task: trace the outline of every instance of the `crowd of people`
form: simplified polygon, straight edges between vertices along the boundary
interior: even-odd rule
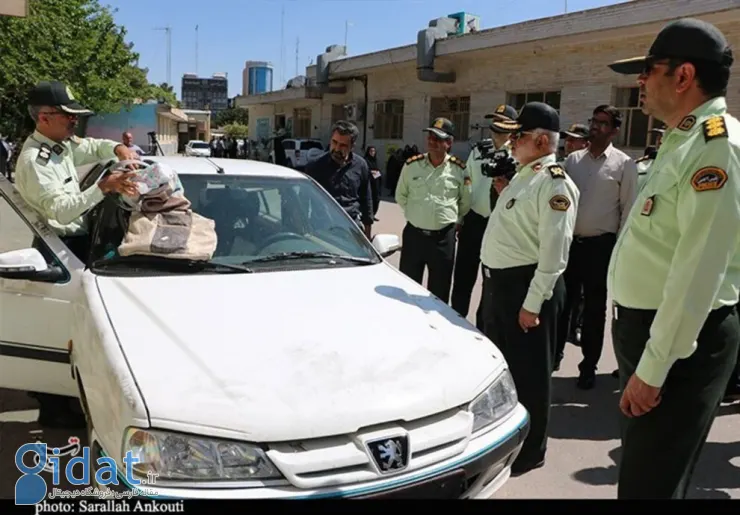
[[[655,129],[656,140],[637,161],[613,145],[624,123],[620,111],[612,105],[596,105],[588,122],[562,129],[558,112],[546,103],[531,102],[517,112],[512,106],[500,105],[490,115],[491,142],[473,149],[466,162],[450,154],[456,131],[452,121],[439,117],[426,130],[426,153],[408,148],[391,155],[386,172],[388,184],[406,219],[399,269],[420,284],[427,271],[427,290],[467,318],[478,270],[483,276],[483,290],[476,314],[476,326],[502,350],[515,381],[519,400],[530,412],[531,428],[511,471],[517,476],[545,465],[553,372],[559,368],[568,340],[581,348],[577,388],[594,389],[609,313],[621,395],[622,443],[618,490],[619,498],[684,498],[695,466],[721,402],[740,399],[740,324],[737,305],[740,286],[740,122],[727,111],[726,94],[734,55],[724,35],[711,23],[685,18],[664,27],[645,56],[608,64],[615,73],[637,75],[642,111],[666,125]],[[370,235],[373,219],[368,162],[353,152],[358,129],[342,121],[333,128],[329,153],[307,167],[306,173],[316,179]],[[559,140],[565,139],[564,155],[559,155]]]

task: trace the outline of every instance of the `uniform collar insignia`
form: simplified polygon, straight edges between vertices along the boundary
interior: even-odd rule
[[[684,117],[678,125],[677,128],[684,131],[688,131],[692,129],[696,123],[697,119],[694,115],[689,115]]]

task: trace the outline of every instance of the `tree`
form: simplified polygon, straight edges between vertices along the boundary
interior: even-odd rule
[[[224,133],[228,136],[232,138],[242,139],[248,137],[248,126],[243,124],[235,123],[225,125],[223,128]]]
[[[118,112],[126,105],[136,100],[163,99],[169,101],[176,100],[170,89],[148,83],[146,70],[138,66],[139,55],[133,51],[133,44],[125,42],[126,28],[115,25],[112,10],[101,6],[98,0],[29,0],[29,16],[25,18],[0,17],[0,133],[16,140],[25,136],[34,127],[26,109],[27,96],[30,89],[40,80],[58,80],[66,83],[80,102],[97,113]]]
[[[223,127],[227,125],[235,123],[243,125],[248,125],[249,122],[248,109],[238,108],[232,108],[217,112],[213,120],[213,127]]]

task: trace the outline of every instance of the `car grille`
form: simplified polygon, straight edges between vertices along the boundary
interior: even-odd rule
[[[372,457],[365,448],[360,438],[362,434],[384,429],[393,428],[406,431],[409,438],[410,456],[406,472],[424,468],[462,453],[466,447],[472,433],[473,415],[461,409],[456,409],[418,420],[363,428],[356,434],[314,439],[297,442],[270,444],[268,454],[270,458],[292,484],[299,488],[312,489],[376,480],[387,476],[378,474],[372,462]]]

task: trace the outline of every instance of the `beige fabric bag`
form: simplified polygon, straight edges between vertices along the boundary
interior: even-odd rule
[[[141,211],[132,211],[127,232],[118,250],[120,256],[141,255],[152,255],[180,259],[207,260],[211,259],[217,247],[217,239],[214,221],[193,212],[190,208],[190,203],[184,196],[173,196],[170,186],[163,186],[141,197]]]

